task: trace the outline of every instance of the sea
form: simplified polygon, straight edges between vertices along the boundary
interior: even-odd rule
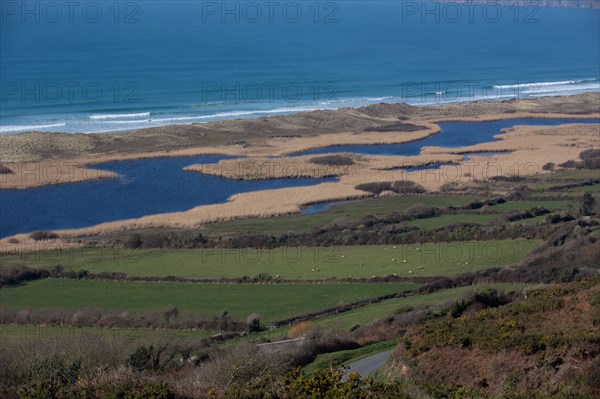
[[[497,101],[600,91],[600,10],[551,8],[400,1],[127,1],[0,1],[0,133],[9,134],[31,131],[81,133],[115,132],[175,124],[203,123],[218,120],[284,115],[302,111],[363,106],[381,102],[426,105],[482,100]]]

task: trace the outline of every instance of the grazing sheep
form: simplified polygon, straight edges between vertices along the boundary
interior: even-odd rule
[[[393,249],[396,249],[396,246],[393,246]]]
[[[404,260],[401,262],[406,263],[407,263],[407,260]]]
[[[469,263],[470,262],[465,262],[465,265],[468,265]]]
[[[392,258],[392,262],[396,262],[397,259],[396,258]]]
[[[341,258],[345,258],[345,255],[341,255]]]
[[[311,269],[312,272],[316,272],[315,271],[314,267],[313,269]]]
[[[412,271],[408,271],[409,274],[413,274],[413,272]]]
[[[420,248],[416,248],[416,251],[419,252],[420,252]]]
[[[317,268],[316,270],[315,268],[316,272],[317,272],[321,271]]]

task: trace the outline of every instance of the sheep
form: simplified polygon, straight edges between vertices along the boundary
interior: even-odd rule
[[[413,272],[412,271],[408,271],[409,274],[413,274]]]
[[[401,262],[406,263],[407,263],[407,260],[404,260]]]
[[[392,258],[392,262],[396,262],[397,259],[396,258]]]

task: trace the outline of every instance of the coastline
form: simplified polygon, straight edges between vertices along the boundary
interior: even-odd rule
[[[600,127],[596,124],[574,124],[553,126],[519,126],[503,130],[496,141],[458,148],[424,147],[418,156],[356,156],[357,166],[336,174],[338,181],[309,186],[257,191],[232,195],[225,203],[198,206],[185,211],[149,215],[139,218],[108,222],[83,228],[56,230],[59,238],[41,243],[34,241],[26,233],[0,239],[0,253],[9,253],[15,250],[23,252],[86,246],[86,237],[93,237],[120,231],[163,227],[189,229],[208,223],[255,217],[266,217],[296,213],[308,204],[373,197],[377,195],[356,188],[359,184],[408,180],[420,185],[429,192],[439,191],[452,175],[451,183],[467,187],[471,184],[488,180],[491,176],[534,175],[553,172],[542,167],[547,163],[559,163],[578,159],[581,152],[591,148],[600,148]],[[328,117],[335,122],[348,116],[370,126],[350,133],[346,131],[338,133],[320,131],[301,134],[284,135],[265,134],[251,142],[148,152],[100,152],[101,147],[92,147],[97,153],[92,156],[66,157],[44,161],[73,164],[74,159],[88,165],[111,161],[164,157],[220,154],[251,157],[241,162],[260,162],[275,151],[282,155],[292,153],[300,147],[330,145],[331,141],[355,143],[365,143],[365,137],[384,137],[384,142],[410,141],[436,133],[440,129],[432,121],[452,120],[481,121],[528,117],[581,119],[599,118],[600,92],[568,97],[543,98],[529,101],[487,104],[477,103],[416,109],[404,104],[381,104],[360,109],[308,113],[286,117],[273,117],[277,123],[307,120],[313,120],[315,115]],[[422,171],[418,173],[392,169],[399,166],[424,165],[437,162],[451,162],[435,170]],[[239,128],[254,121],[240,120],[218,123]],[[512,112],[516,108],[535,108],[537,112]],[[311,158],[325,155],[292,157],[287,160],[297,158],[306,163]],[[477,152],[500,152],[490,157],[477,156]],[[468,161],[461,160],[464,153],[474,153]],[[135,142],[141,138],[135,132],[129,137]],[[402,132],[397,130],[398,125],[412,131]],[[40,156],[41,152],[32,151],[28,156]],[[424,128],[414,131],[413,122]],[[274,123],[268,117],[259,123]],[[96,177],[102,171],[95,169],[82,169],[94,171]],[[497,112],[481,113],[481,108]],[[240,162],[238,158],[221,162]],[[172,126],[176,131],[186,126]],[[225,177],[240,178],[245,176],[230,175]],[[284,177],[283,172],[271,177]],[[41,133],[31,133],[35,137],[40,137]],[[555,111],[567,109],[572,113]],[[378,195],[391,195],[385,191]],[[378,127],[384,131],[373,132]]]
[[[582,124],[570,124],[554,126],[519,126],[505,130],[497,137],[501,140],[451,150],[429,147],[422,153],[426,156],[443,156],[435,151],[446,151],[446,156],[452,156],[467,151],[513,151],[509,154],[502,153],[489,157],[473,155],[469,160],[443,166],[434,171],[429,170],[418,173],[401,170],[361,170],[340,177],[337,182],[322,183],[315,186],[256,191],[232,195],[225,203],[198,206],[186,211],[150,215],[139,218],[102,223],[94,226],[76,229],[56,230],[59,238],[40,244],[31,239],[28,234],[20,234],[0,240],[0,252],[22,251],[27,252],[46,249],[68,248],[85,246],[85,237],[94,237],[117,232],[153,228],[176,228],[185,229],[196,228],[202,224],[254,217],[268,217],[301,212],[303,206],[316,203],[373,197],[378,195],[356,188],[359,184],[398,181],[412,181],[430,192],[440,191],[445,184],[450,183],[464,187],[472,184],[486,181],[496,176],[531,176],[553,172],[544,168],[545,163],[560,163],[577,159],[583,150],[600,148],[600,129],[598,125]],[[379,196],[392,195],[383,191]]]
[[[384,103],[358,108],[303,112],[291,115],[220,121],[203,124],[175,125],[136,130],[124,133],[83,134],[30,132],[11,135],[0,135],[0,157],[7,168],[18,170],[28,170],[32,164],[40,166],[51,164],[60,169],[77,170],[77,173],[61,173],[61,177],[41,175],[33,180],[24,178],[18,174],[4,174],[0,176],[0,189],[21,189],[115,177],[112,172],[101,172],[88,166],[106,162],[169,157],[207,155],[223,155],[241,157],[259,157],[282,156],[321,147],[342,145],[398,144],[422,139],[439,131],[438,122],[455,121],[489,121],[513,118],[560,118],[577,119],[600,118],[600,93],[591,92],[569,96],[538,97],[534,99],[419,106],[408,105],[403,103],[389,104]]]

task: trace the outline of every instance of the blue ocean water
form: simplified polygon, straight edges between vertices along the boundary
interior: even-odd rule
[[[300,178],[248,181],[227,179],[183,170],[188,165],[199,163],[214,164],[226,156],[203,156],[199,157],[183,157],[114,162],[94,165],[96,169],[113,171],[119,175],[119,179],[56,185],[24,190],[2,190],[0,197],[0,237],[38,230],[51,230],[89,226],[104,222],[139,217],[152,214],[187,210],[196,206],[225,202],[232,194],[260,190],[305,186],[333,180],[333,178],[319,179]],[[394,154],[411,154],[426,143],[449,147],[475,144],[492,140],[504,128],[516,125],[555,125],[572,121],[568,120],[533,119],[512,119],[503,121],[483,122],[448,122],[440,124],[441,132],[424,140],[400,145],[379,146],[379,145],[355,147],[357,153]],[[316,213],[329,208],[329,204],[317,204],[306,209],[303,213]],[[600,123],[600,120],[581,120],[576,122]],[[427,166],[410,170],[427,170]]]
[[[272,8],[265,2],[201,2],[177,1],[79,2],[71,9],[68,2],[1,2],[0,73],[0,134],[28,131],[107,132],[171,124],[290,113],[296,111],[356,106],[385,101],[427,104],[573,93],[599,89],[600,41],[600,16],[598,10],[508,7],[383,1],[278,2]]]

